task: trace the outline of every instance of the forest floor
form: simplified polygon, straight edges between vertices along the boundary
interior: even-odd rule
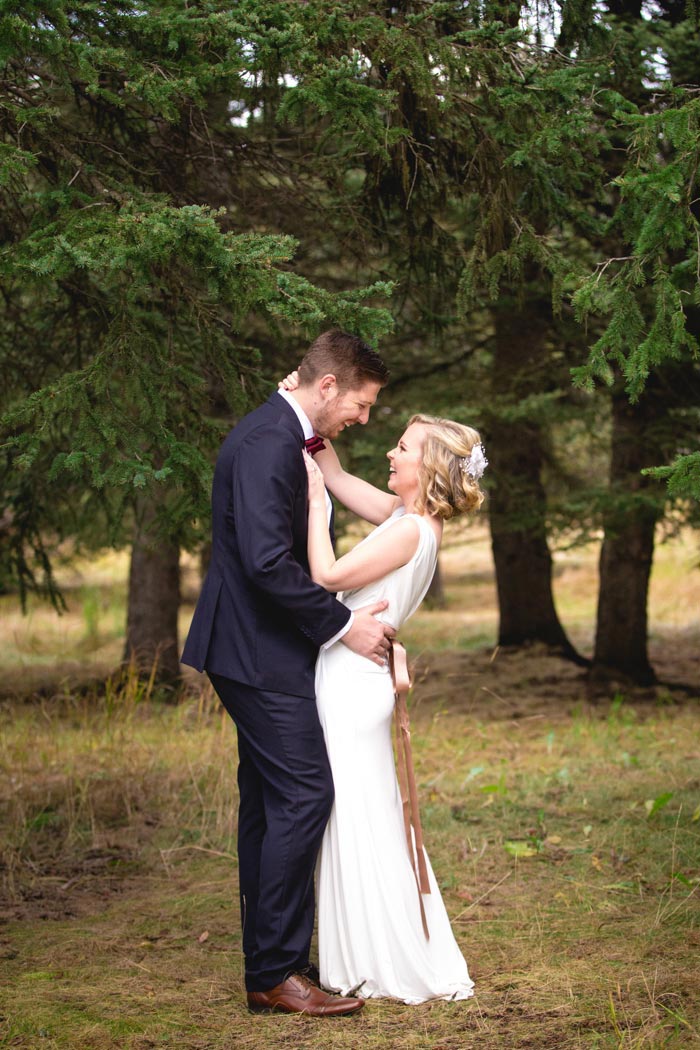
[[[69,610],[61,619],[35,605],[23,621],[2,598],[0,708],[0,1047],[73,1050],[277,1050],[526,1050],[700,1048],[700,620],[697,548],[687,534],[658,549],[651,592],[651,656],[663,685],[642,692],[618,684],[592,694],[581,669],[536,649],[515,653],[495,649],[495,596],[486,535],[474,529],[453,534],[442,559],[448,608],[421,611],[401,634],[414,661],[413,741],[426,842],[457,937],[477,986],[473,1000],[413,1007],[373,1001],[356,1017],[320,1022],[301,1017],[251,1016],[244,1007],[235,861],[235,733],[210,692],[194,677],[189,695],[177,706],[154,702],[134,680],[118,688],[105,676],[118,658],[123,623],[124,561],[116,556],[65,573]],[[556,555],[557,605],[569,634],[582,651],[590,652],[595,601],[595,546]],[[197,581],[190,567],[186,588],[194,595]]]

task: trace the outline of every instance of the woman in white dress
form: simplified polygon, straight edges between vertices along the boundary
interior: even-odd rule
[[[454,938],[433,872],[426,858],[431,893],[420,896],[405,834],[402,802],[395,769],[391,735],[394,696],[389,667],[381,668],[337,642],[319,655],[316,676],[316,696],[334,780],[335,801],[322,846],[318,872],[319,971],[323,987],[368,998],[390,997],[412,1005],[431,999],[465,999],[474,993],[467,966]],[[388,493],[345,472],[331,446],[306,461],[309,474],[309,555],[312,577],[352,608],[385,599],[390,603],[381,617],[398,629],[418,607],[433,577],[444,519],[477,509],[483,498],[478,482],[486,463],[478,433],[467,426],[427,416],[414,416],[395,448],[389,452]],[[378,527],[349,553],[335,559],[327,528],[326,487],[346,506]],[[429,936],[424,932],[421,898]]]

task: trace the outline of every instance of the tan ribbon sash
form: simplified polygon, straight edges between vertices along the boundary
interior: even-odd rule
[[[421,894],[431,894],[424,851],[417,790],[410,738],[410,724],[407,706],[407,698],[411,685],[405,648],[401,643],[393,641],[390,656],[390,664],[395,696],[394,720],[396,733],[397,773],[402,802],[404,824],[407,846],[417,884],[422,922],[425,935],[429,940],[429,931]]]

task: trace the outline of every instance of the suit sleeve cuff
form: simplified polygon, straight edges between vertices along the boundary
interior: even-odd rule
[[[332,637],[322,644],[321,649],[325,650],[341,639],[348,632],[354,621],[354,613],[351,612],[349,618],[341,630],[334,635]]]

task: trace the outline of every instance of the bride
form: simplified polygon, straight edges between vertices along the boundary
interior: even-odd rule
[[[391,737],[394,696],[390,670],[358,656],[340,643],[320,652],[316,670],[316,697],[333,775],[336,799],[324,837],[318,869],[318,923],[320,980],[324,987],[364,998],[391,997],[412,1005],[431,999],[465,999],[474,993],[467,966],[452,933],[447,913],[426,856],[430,893],[420,895],[405,835],[401,797],[395,771]],[[309,478],[309,518],[308,551],[312,577],[352,609],[386,598],[390,604],[381,617],[398,630],[420,605],[434,573],[445,519],[477,509],[484,498],[478,483],[487,463],[478,433],[468,426],[424,415],[415,415],[389,457],[388,493],[344,471],[330,443],[312,459],[304,452]],[[327,525],[326,486],[339,501],[378,527],[351,551],[336,560]]]

